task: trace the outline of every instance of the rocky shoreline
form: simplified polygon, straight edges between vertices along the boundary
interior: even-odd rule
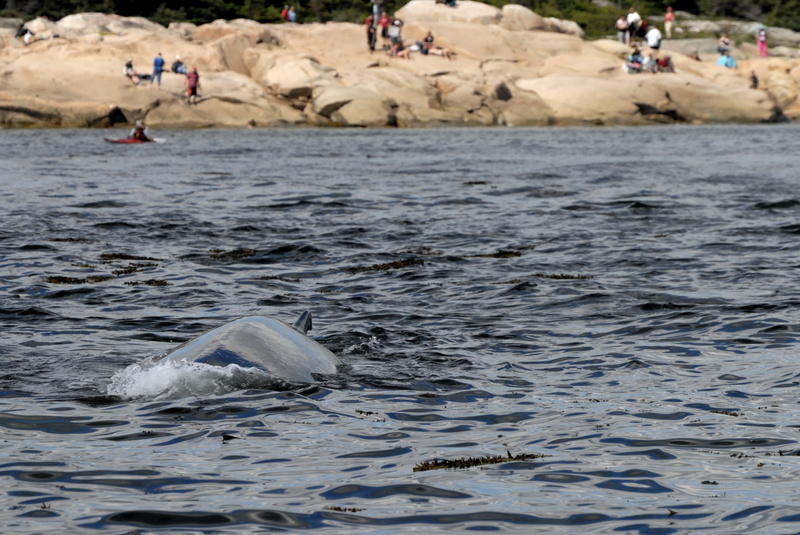
[[[20,21],[6,19],[0,30],[0,127],[106,127],[143,120],[153,128],[322,126],[378,127],[596,125],[641,125],[659,123],[760,123],[800,118],[800,61],[791,47],[782,47],[781,57],[758,58],[755,45],[745,41],[732,49],[739,68],[729,69],[716,65],[715,39],[665,40],[661,53],[670,55],[676,72],[629,74],[621,68],[629,48],[613,40],[586,41],[575,22],[543,18],[521,5],[507,5],[502,9],[466,0],[453,9],[429,0],[413,0],[396,13],[404,22],[404,42],[413,43],[432,30],[438,44],[455,52],[456,61],[414,52],[410,61],[367,50],[365,27],[348,23],[264,25],[250,20],[218,21],[201,26],[175,22],[167,28],[145,19],[93,13],[73,15],[56,22],[38,18],[26,24],[40,39],[26,45],[13,35]],[[157,53],[162,53],[168,66],[176,55],[199,69],[201,88],[197,106],[186,104],[183,75],[165,71],[160,89],[146,84],[136,86],[121,71],[129,58],[140,73],[149,73]],[[758,89],[750,89],[750,73],[755,71],[760,81]],[[702,62],[688,57],[699,50]]]

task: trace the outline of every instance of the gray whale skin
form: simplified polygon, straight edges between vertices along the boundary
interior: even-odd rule
[[[334,374],[341,362],[333,353],[306,335],[307,331],[312,328],[311,313],[306,310],[293,326],[276,319],[259,316],[244,317],[225,324],[181,345],[160,359],[175,362],[185,361],[201,363],[223,367],[233,364],[246,368],[258,368],[276,377],[292,382],[314,382],[314,374]]]

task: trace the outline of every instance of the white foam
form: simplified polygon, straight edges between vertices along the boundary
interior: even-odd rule
[[[176,399],[180,398],[218,395],[249,388],[269,388],[277,381],[261,370],[233,365],[221,367],[193,362],[181,361],[176,362],[164,360],[154,362],[152,356],[140,363],[134,364],[115,374],[107,388],[107,394],[127,399],[147,398],[152,399]]]

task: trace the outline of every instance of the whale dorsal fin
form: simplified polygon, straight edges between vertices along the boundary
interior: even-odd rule
[[[295,329],[303,334],[307,334],[308,331],[312,329],[312,315],[310,311],[304,311],[300,316],[298,320],[293,324],[293,328]]]

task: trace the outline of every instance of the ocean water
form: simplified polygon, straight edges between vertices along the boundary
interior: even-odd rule
[[[800,373],[797,362],[800,321],[800,203],[796,125],[580,129],[216,130],[150,132],[166,142],[135,147],[106,144],[99,130],[1,130],[0,213],[0,524],[2,534],[67,533],[465,533],[800,533]],[[310,384],[293,384],[254,370],[156,362],[155,356],[241,315],[266,315],[291,323],[306,309],[314,313],[313,337],[343,359],[343,368]]]

